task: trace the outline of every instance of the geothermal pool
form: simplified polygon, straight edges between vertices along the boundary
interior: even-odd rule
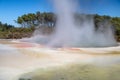
[[[81,78],[80,80],[120,80],[119,74],[120,74],[120,50],[120,46],[113,47],[95,48],[48,48],[43,46],[39,44],[33,43],[21,42],[18,40],[0,40],[0,80],[79,80],[79,77]],[[112,78],[109,79],[110,75],[112,75]],[[80,71],[86,71],[84,72],[78,72]],[[97,77],[93,76],[96,75]],[[102,79],[97,79],[100,78]]]

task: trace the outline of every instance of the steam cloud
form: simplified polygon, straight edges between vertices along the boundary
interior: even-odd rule
[[[97,30],[96,29],[94,25],[94,21],[92,16],[90,17],[84,15],[80,15],[80,20],[76,20],[74,17],[76,7],[74,2],[73,1],[75,0],[53,0],[54,5],[55,7],[57,18],[56,28],[54,33],[51,35],[47,36],[43,36],[39,34],[35,35],[33,39],[32,37],[33,41],[41,42],[40,43],[50,47],[101,47],[116,46],[117,44],[117,43],[114,38],[112,27],[109,22],[105,21],[104,23],[100,24]]]
[[[53,38],[52,39],[49,43],[48,45],[51,46],[69,47],[97,47],[110,46],[114,46],[116,45],[116,41],[115,41],[111,25],[107,22],[104,22],[104,25],[100,24],[98,30],[95,30],[94,21],[93,22],[93,17],[89,17],[89,19],[87,16],[83,15],[80,16],[81,20],[82,21],[77,23],[77,20],[75,24],[75,20],[74,15],[76,7],[73,1],[74,0],[54,0],[55,7],[58,20],[57,19],[56,30],[55,34],[53,34]]]

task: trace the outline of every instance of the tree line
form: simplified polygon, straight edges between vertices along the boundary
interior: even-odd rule
[[[14,28],[14,26],[9,24],[0,22],[0,32],[7,31],[11,28]]]
[[[27,27],[31,27],[41,25],[45,25],[49,27],[50,26],[54,26],[55,24],[54,25],[55,21],[55,15],[54,14],[50,12],[46,13],[47,12],[42,13],[38,11],[39,12],[34,13],[30,13],[26,14],[23,15],[18,17],[16,21],[17,23],[21,25],[21,27],[25,27],[23,28]]]
[[[5,32],[4,33],[6,32],[7,36],[7,38],[9,34],[13,35],[14,34],[22,35],[21,34],[24,36],[24,35],[28,36],[26,35],[27,33],[30,37],[30,34],[34,32],[34,31],[37,26],[42,26],[42,28],[39,28],[43,30],[41,31],[45,32],[45,31],[49,33],[54,30],[54,29],[56,22],[57,18],[55,14],[51,12],[44,12],[42,13],[38,11],[39,12],[33,13],[24,14],[18,17],[17,20],[14,21],[20,25],[20,27],[16,27],[12,25],[6,24],[7,23],[3,24],[4,23],[0,22],[0,33],[3,32],[1,33]],[[115,30],[116,38],[116,39],[120,41],[120,17],[113,17],[105,15],[101,15],[103,16],[96,14],[92,15],[87,15],[88,19],[91,16],[93,16],[94,20],[95,27],[97,28],[99,23],[102,22],[106,21],[104,20],[109,20],[110,24],[111,23]],[[81,14],[75,14],[75,18],[78,19],[79,23],[81,21],[79,21]],[[18,35],[18,38],[20,38],[23,36],[20,37]]]
[[[54,27],[56,22],[57,18],[55,14],[51,12],[44,12],[42,13],[38,11],[39,12],[34,13],[30,13],[26,14],[23,15],[18,17],[16,21],[20,26],[24,28],[28,28],[37,26],[42,25],[49,27]],[[97,14],[93,14],[95,15],[86,15],[89,17],[90,16],[94,16],[94,23],[97,28],[97,24],[100,22],[107,20],[109,20],[113,26],[114,26],[117,31],[118,29],[118,32],[116,33],[120,34],[119,32],[120,30],[120,17],[113,17],[105,15],[102,16]],[[75,14],[75,18],[80,18],[80,15],[82,14]]]

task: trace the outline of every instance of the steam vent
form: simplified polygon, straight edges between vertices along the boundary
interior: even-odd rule
[[[102,1],[96,0],[4,0],[0,1],[0,7],[1,11],[0,18],[3,22],[0,22],[0,80],[120,80],[120,42],[119,44],[120,38],[120,17],[116,17],[115,13],[120,15],[119,9],[120,5],[120,1],[116,0],[100,0]],[[7,21],[13,23],[13,26],[6,23]],[[31,13],[38,10],[42,10],[35,13]],[[108,16],[104,14],[113,14]]]

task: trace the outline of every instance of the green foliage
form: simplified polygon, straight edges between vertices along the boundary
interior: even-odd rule
[[[21,28],[23,27],[18,28],[11,25],[6,24],[2,24],[2,22],[0,22],[0,39],[16,39],[14,38],[19,39],[25,37],[30,37],[35,29],[34,27],[26,28]]]
[[[2,23],[1,21],[0,24],[0,31],[8,31],[9,29],[15,27],[12,25],[8,25],[7,23],[3,24]]]
[[[43,24],[41,25],[53,26],[55,23],[55,18],[53,13],[45,13],[47,12],[41,13],[39,11],[35,13],[31,13],[25,14],[19,17],[18,18],[16,22],[22,26],[20,27],[28,27],[40,25]]]
[[[46,12],[42,13],[38,11],[39,12],[33,13],[24,14],[18,17],[16,21],[16,23],[20,24],[22,26],[19,28],[17,28],[11,25],[6,24],[2,24],[2,22],[0,22],[0,38],[7,38],[8,36],[7,37],[5,36],[9,34],[10,35],[16,34],[17,36],[18,34],[21,35],[22,33],[22,36],[17,38],[20,38],[24,36],[24,35],[29,34],[29,37],[31,33],[32,34],[35,29],[39,27],[38,26],[43,28],[40,28],[44,34],[46,31],[48,34],[54,31],[54,28],[56,21],[57,18],[55,14],[50,12]],[[120,41],[120,17],[113,17],[107,16],[105,15],[101,16],[97,14],[93,15],[87,15],[87,19],[88,18],[91,16],[95,17],[94,18],[94,22],[96,29],[98,28],[100,23],[107,21],[109,21],[112,25],[115,30],[115,32],[116,36],[115,36],[118,41]],[[83,22],[79,20],[81,17],[80,15],[84,15],[83,16],[86,14],[75,14],[76,22],[81,23]]]
[[[118,30],[120,32],[120,18],[118,17],[114,17],[114,19],[113,17],[111,21],[112,23],[115,27],[117,31]],[[120,34],[120,33],[119,33],[119,34]]]

